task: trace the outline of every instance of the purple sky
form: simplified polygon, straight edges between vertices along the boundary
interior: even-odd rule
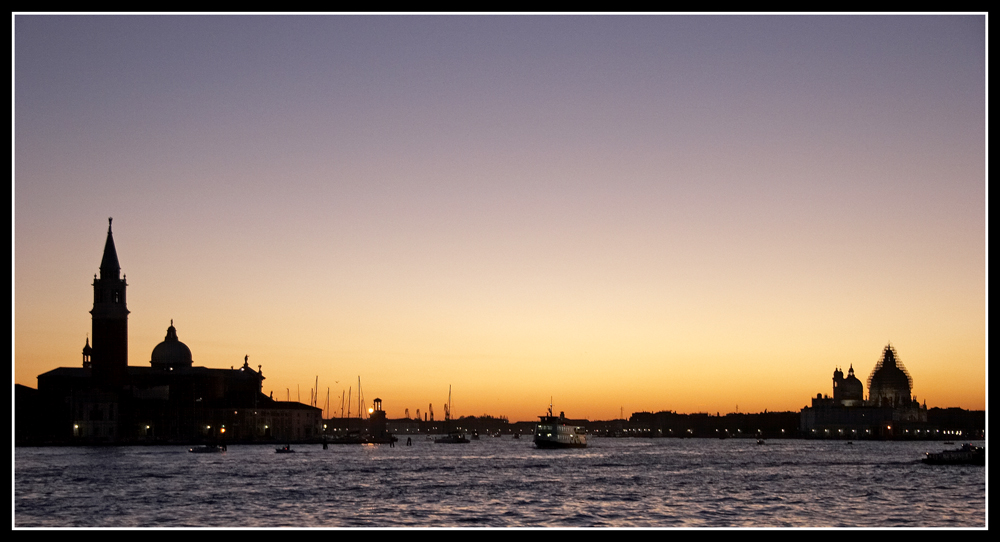
[[[491,413],[526,420],[547,408],[550,395],[572,416],[613,417],[623,410],[733,411],[799,409],[818,392],[829,393],[833,368],[853,366],[865,380],[889,340],[914,378],[914,394],[932,406],[986,407],[986,19],[984,15],[808,16],[14,16],[14,22],[14,380],[34,387],[36,375],[59,366],[76,366],[90,325],[91,281],[99,266],[108,217],[112,215],[121,266],[130,283],[130,365],[144,365],[172,319],[199,366],[261,365],[276,399],[319,385],[337,396],[360,375],[366,391],[381,396],[390,417],[445,401],[449,383],[456,389],[456,415]]]

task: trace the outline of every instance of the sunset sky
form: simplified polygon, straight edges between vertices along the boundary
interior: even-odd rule
[[[986,16],[975,14],[922,16],[467,15],[95,16],[14,15],[13,381],[36,388],[39,373],[78,365],[91,325],[89,312],[110,216],[122,271],[128,280],[129,364],[144,367],[172,321],[198,367],[263,366],[263,392],[308,402],[318,376],[321,408],[361,382],[367,403],[379,396],[390,418],[432,407],[441,418],[451,385],[455,413],[535,420],[550,404],[574,418],[611,419],[637,411],[715,412],[800,410],[818,393],[830,394],[833,369],[853,367],[864,383],[890,341],[914,380],[913,395],[929,406],[986,409]]]

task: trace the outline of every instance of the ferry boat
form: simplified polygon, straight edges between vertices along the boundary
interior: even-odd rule
[[[928,452],[922,460],[922,463],[936,465],[985,465],[985,447],[975,446],[970,443],[962,446],[961,448],[953,450],[948,450],[937,453]]]
[[[547,416],[540,416],[540,421],[537,425],[535,430],[534,443],[537,448],[585,448],[587,444],[586,434],[583,428],[568,424],[563,411],[558,417],[554,416],[550,405]]]

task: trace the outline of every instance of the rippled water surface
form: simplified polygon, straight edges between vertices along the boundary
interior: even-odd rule
[[[15,448],[14,527],[834,527],[986,527],[986,467],[930,466],[918,462],[924,453],[958,446],[932,442],[865,442],[774,440],[758,446],[754,440],[672,439],[592,439],[589,448],[580,450],[535,450],[529,439],[487,438],[467,444],[435,444],[420,437],[412,446],[293,446],[294,454],[275,454],[273,445],[230,446],[224,454],[191,454],[183,446],[137,447]]]

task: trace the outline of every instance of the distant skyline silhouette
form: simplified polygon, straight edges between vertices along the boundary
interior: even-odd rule
[[[79,366],[83,344],[91,344],[92,277],[101,271],[105,221],[112,215],[120,268],[128,278],[128,364],[147,366],[168,325],[175,323],[197,366],[227,368],[249,360],[266,374],[263,392],[284,400],[286,389],[338,398],[359,377],[392,419],[433,404],[441,417],[452,385],[455,417],[488,414],[529,421],[544,413],[550,400],[571,418],[610,419],[636,411],[731,412],[794,411],[828,388],[833,369],[850,367],[867,377],[890,341],[914,378],[912,393],[930,406],[986,409],[985,17],[981,15],[737,16],[646,15],[594,16],[98,16],[14,14],[14,382],[35,388],[37,375],[59,366]]]

